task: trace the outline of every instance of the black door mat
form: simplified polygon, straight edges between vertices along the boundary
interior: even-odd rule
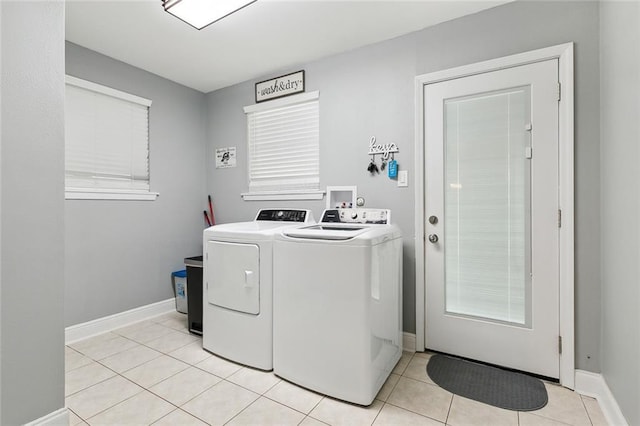
[[[441,354],[431,356],[426,369],[429,376],[437,385],[452,393],[500,408],[517,411],[532,411],[544,407],[548,401],[547,391],[542,381],[538,379],[527,375]]]

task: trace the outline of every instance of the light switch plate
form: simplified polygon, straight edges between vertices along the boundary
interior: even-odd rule
[[[408,171],[406,170],[400,170],[398,173],[397,186],[400,187],[408,187]]]

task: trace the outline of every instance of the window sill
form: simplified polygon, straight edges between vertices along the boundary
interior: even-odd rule
[[[284,201],[291,200],[319,200],[324,197],[325,191],[317,190],[308,190],[304,191],[272,191],[258,192],[242,193],[241,195],[244,201],[276,201],[280,200]]]
[[[72,189],[67,189],[65,192],[65,200],[115,200],[138,201],[155,201],[159,194],[158,192],[115,190],[88,190],[84,189],[80,190]]]

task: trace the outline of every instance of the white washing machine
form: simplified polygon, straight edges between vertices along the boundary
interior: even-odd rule
[[[273,319],[274,373],[288,381],[335,398],[362,405],[370,405],[402,355],[402,237],[398,227],[390,223],[390,211],[381,209],[354,209],[325,210],[321,222],[317,225],[285,229],[276,237],[274,245],[274,315]]]
[[[273,370],[272,355],[272,259],[274,235],[289,227],[315,223],[310,210],[265,209],[259,211],[254,221],[218,225],[205,229],[203,236],[203,346],[206,350],[233,361],[252,367],[264,370]]]

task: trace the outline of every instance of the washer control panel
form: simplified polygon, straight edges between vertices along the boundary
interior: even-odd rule
[[[390,209],[351,208],[343,208],[337,209],[324,210],[321,221],[323,223],[343,223],[366,224],[390,224]]]
[[[295,222],[299,222],[303,223],[312,221],[311,212],[308,210],[282,209],[263,209],[258,212],[255,221],[272,221]]]

